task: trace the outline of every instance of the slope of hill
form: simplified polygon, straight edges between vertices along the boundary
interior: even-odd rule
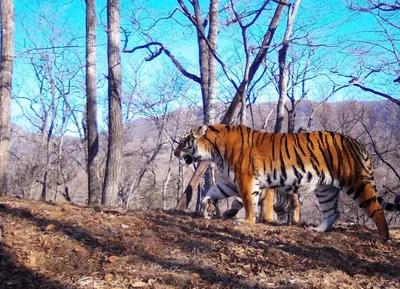
[[[250,227],[236,227],[228,220],[207,220],[185,213],[155,210],[134,212],[101,208],[91,208],[3,198],[0,202],[0,213],[7,235],[0,243],[0,288],[201,288],[398,288],[400,279],[400,231],[392,230],[390,242],[383,244],[379,243],[375,230],[354,226],[337,226],[333,232],[323,234],[312,232],[303,227],[272,226],[260,224]]]

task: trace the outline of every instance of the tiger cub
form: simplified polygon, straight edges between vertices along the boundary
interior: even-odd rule
[[[390,236],[383,209],[390,210],[399,210],[399,206],[387,203],[377,197],[372,164],[371,159],[364,147],[355,139],[334,132],[270,133],[263,133],[242,125],[237,126],[225,125],[204,125],[190,131],[186,138],[182,140],[174,152],[175,156],[182,158],[189,164],[196,161],[206,160],[215,162],[219,170],[236,189],[236,194],[241,196],[247,217],[240,222],[251,224],[255,223],[259,196],[262,189],[278,188],[288,190],[298,187],[310,191],[314,191],[323,213],[322,221],[315,230],[323,232],[329,230],[340,216],[338,206],[339,192],[342,191],[351,197],[374,221],[381,239],[386,241]],[[206,209],[209,202],[206,198],[202,201]]]
[[[270,190],[261,190],[261,192],[258,205],[261,205],[261,210],[260,217],[262,221],[270,223],[274,221],[274,212],[277,214],[279,221],[284,222],[283,221],[287,216],[288,224],[299,222],[300,212],[300,207],[298,199],[297,189],[290,194],[284,191],[272,189]],[[209,205],[202,208],[207,207],[203,212],[204,218],[209,219],[219,214],[216,204],[218,200],[228,198],[232,196],[236,196],[231,204],[231,208],[223,213],[224,218],[232,218],[237,215],[239,211],[243,208],[243,202],[236,187],[232,184],[222,175],[218,183],[207,192],[203,200],[203,204],[208,201]]]
[[[261,207],[260,217],[261,221],[266,223],[270,223],[274,222],[274,211],[277,215],[278,219],[280,223],[286,222],[289,225],[295,224],[299,223],[300,217],[300,210],[299,195],[295,192],[289,194],[283,191],[273,189],[267,190],[263,189],[260,193],[259,204]],[[223,214],[225,218],[231,218],[237,215],[239,211],[243,208],[243,204],[242,200],[240,196],[236,196],[231,205],[231,209],[227,210]]]

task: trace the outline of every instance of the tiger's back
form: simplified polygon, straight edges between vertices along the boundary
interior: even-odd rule
[[[355,182],[374,181],[370,178],[374,173],[370,158],[363,147],[355,140],[340,134],[330,132],[300,133],[287,134],[283,133],[266,133],[258,132],[244,126],[238,126],[230,129],[219,125],[217,129],[226,130],[226,137],[225,155],[230,168],[234,168],[235,174],[241,175],[247,171],[259,179],[261,188],[291,186],[308,184],[331,185],[345,190],[349,187],[353,187]]]

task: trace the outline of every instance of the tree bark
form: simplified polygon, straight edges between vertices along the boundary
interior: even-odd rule
[[[264,60],[267,54],[275,32],[280,20],[284,7],[286,6],[287,0],[282,0],[276,9],[267,31],[263,39],[262,45],[250,67],[248,77],[245,77],[238,88],[232,101],[225,115],[221,121],[222,124],[231,124],[238,114],[238,113],[242,99],[246,94],[246,86],[251,82],[263,60]],[[184,192],[178,202],[176,209],[181,210],[187,209],[192,197],[194,189],[198,186],[205,171],[210,163],[211,162],[200,162],[196,170]]]
[[[219,19],[219,0],[211,0],[210,3],[208,14],[204,20],[202,17],[199,0],[191,1],[194,11],[193,17],[182,0],[177,0],[183,9],[185,16],[196,26],[199,54],[200,82],[203,105],[203,124],[208,125],[215,122],[215,110],[216,88],[216,69],[217,61],[214,55],[216,53]],[[206,170],[203,192],[209,191],[207,190],[214,185],[213,171],[211,167]],[[206,36],[206,28],[208,25],[208,33]]]
[[[177,189],[176,200],[177,204],[178,204],[180,197],[183,192],[184,184],[184,165],[180,162],[179,161],[178,168],[178,180]]]
[[[96,0],[86,0],[86,93],[87,95],[86,102],[87,136],[86,134],[88,155],[87,156],[88,192],[88,203],[91,205],[97,205],[101,203],[101,189],[98,174],[98,163],[97,158],[99,147],[97,115],[97,102],[96,79],[96,27],[97,21],[95,9]]]
[[[204,124],[208,125],[215,122],[215,111],[216,89],[216,80],[217,62],[212,52],[208,50],[212,49],[213,51],[217,51],[217,41],[219,21],[219,13],[218,9],[219,5],[219,0],[210,0],[209,17],[209,29],[207,38],[211,47],[208,47],[207,43],[202,43],[207,50],[207,62],[208,66],[207,74],[207,78],[204,79],[204,84],[206,84],[207,92],[207,97],[204,112]]]
[[[287,91],[287,72],[286,59],[286,55],[288,48],[288,43],[284,43],[282,47],[278,53],[279,71],[279,80],[278,84],[279,90],[279,98],[277,108],[277,115],[274,130],[275,133],[281,132],[283,124],[284,118],[285,107]]]
[[[286,57],[289,46],[290,41],[290,37],[292,32],[294,20],[297,13],[298,7],[300,3],[300,0],[296,0],[293,6],[293,10],[291,13],[290,10],[291,6],[289,6],[289,12],[288,18],[287,25],[283,41],[282,47],[279,51],[278,55],[279,69],[279,81],[278,85],[279,89],[279,99],[277,109],[277,117],[274,130],[274,133],[281,132],[283,124],[284,119],[285,105],[287,94],[287,80],[288,70],[286,62]]]
[[[109,127],[108,146],[105,175],[102,204],[112,206],[117,205],[118,195],[118,189],[120,177],[122,161],[122,123],[121,100],[121,82],[122,84],[121,71],[120,42],[120,0],[107,0],[108,52],[108,104],[109,118],[108,123]]]
[[[9,149],[10,127],[11,100],[12,94],[12,78],[13,70],[14,48],[14,0],[1,0],[1,60],[0,83],[0,196],[7,196],[7,170],[9,159]]]

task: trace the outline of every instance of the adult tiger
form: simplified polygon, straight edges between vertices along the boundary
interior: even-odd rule
[[[260,217],[262,221],[269,223],[274,221],[274,212],[276,213],[280,222],[287,219],[288,224],[297,223],[299,222],[300,214],[300,207],[298,199],[297,188],[290,194],[283,190],[274,189],[266,190],[265,189],[261,190],[258,205],[261,205],[261,210]],[[226,218],[232,218],[237,215],[239,211],[243,208],[243,202],[239,195],[239,192],[235,185],[233,184],[222,175],[218,183],[211,188],[206,194],[202,202],[208,205],[203,205],[203,214],[206,219],[210,219],[218,214],[216,204],[218,200],[236,196],[233,201],[230,209],[224,212],[223,216]]]
[[[215,161],[220,171],[238,188],[244,206],[247,217],[240,222],[255,224],[255,214],[258,202],[260,189],[277,188],[289,189],[296,186],[315,191],[318,200],[324,216],[316,231],[326,231],[330,229],[339,217],[338,202],[339,194],[341,190],[353,198],[374,221],[381,239],[385,240],[389,238],[389,233],[382,206],[378,203],[374,181],[374,172],[370,157],[363,146],[354,139],[337,133],[329,132],[297,133],[263,133],[244,126],[216,125],[210,125],[191,130],[187,137],[181,141],[174,153],[178,157],[185,159],[187,164],[201,160]],[[396,209],[384,202],[380,198],[384,208]]]

